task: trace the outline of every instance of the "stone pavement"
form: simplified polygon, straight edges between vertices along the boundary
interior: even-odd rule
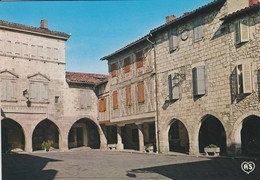
[[[234,180],[241,179],[260,179],[260,161],[253,159],[211,158],[188,156],[180,156],[156,154],[149,154],[125,152],[90,150],[81,151],[59,152],[39,152],[27,154],[3,154],[3,180],[45,180],[60,179],[64,180],[87,179],[109,179],[113,180],[120,179],[172,179],[176,180],[197,179],[197,180],[220,179]],[[255,170],[251,173],[249,175],[242,171],[240,166],[243,161],[253,161],[256,165]]]

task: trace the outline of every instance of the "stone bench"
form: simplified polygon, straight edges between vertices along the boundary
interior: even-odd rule
[[[117,144],[107,144],[107,149],[110,150],[116,150],[117,148]]]

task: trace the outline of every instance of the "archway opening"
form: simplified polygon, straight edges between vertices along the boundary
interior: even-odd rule
[[[15,121],[11,119],[5,119],[1,121],[2,129],[1,127],[2,137],[2,153],[7,153],[11,151],[12,150],[24,150],[25,146],[25,138],[23,129],[20,124],[19,124]]]
[[[174,152],[189,153],[189,141],[188,132],[186,128],[182,122],[178,120],[175,120],[171,125],[171,126],[168,133],[169,146],[169,150],[170,152]]]
[[[69,148],[69,149],[73,148],[84,147],[88,147],[94,149],[99,149],[100,147],[100,136],[97,125],[91,120],[89,119],[83,118],[74,123],[69,132],[68,138]]]
[[[204,153],[204,148],[209,145],[212,144],[217,145],[219,148],[220,146],[220,154],[222,154],[226,152],[226,133],[222,124],[216,117],[212,116],[207,116],[203,121],[199,131],[199,151],[200,153]]]
[[[51,121],[47,119],[41,121],[36,127],[33,132],[32,141],[33,151],[42,149],[42,146],[41,146],[44,141],[50,141],[53,143],[52,146],[53,148],[58,149],[59,149],[59,138],[60,140],[59,130],[56,124]]]
[[[260,157],[260,117],[254,116],[250,116],[243,120],[243,125],[241,131],[241,142],[242,154],[248,156],[255,156]]]

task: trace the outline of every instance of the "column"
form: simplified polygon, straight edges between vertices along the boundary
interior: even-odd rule
[[[139,151],[143,152],[144,150],[145,152],[144,144],[144,140],[143,129],[143,125],[141,124],[137,124],[138,129],[138,133],[139,145]]]
[[[124,148],[124,146],[122,142],[122,134],[121,130],[122,126],[125,126],[123,125],[117,125],[117,150],[123,150]]]

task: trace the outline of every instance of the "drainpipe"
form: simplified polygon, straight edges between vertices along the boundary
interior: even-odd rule
[[[155,118],[156,134],[156,141],[157,153],[161,152],[160,151],[159,140],[159,132],[158,128],[159,130],[158,122],[159,118],[158,105],[158,85],[157,87],[158,81],[157,66],[156,61],[156,57],[155,42],[153,42],[148,38],[153,36],[152,35],[151,32],[148,37],[146,39],[148,42],[152,44],[152,47],[154,51],[154,66],[155,82],[155,103],[156,107],[155,112],[156,113]]]

